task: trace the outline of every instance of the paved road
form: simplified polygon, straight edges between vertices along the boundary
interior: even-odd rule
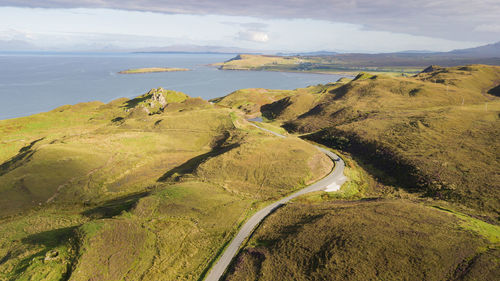
[[[243,242],[254,230],[259,223],[267,216],[282,205],[296,197],[310,192],[324,190],[328,187],[340,187],[347,179],[343,176],[343,172],[345,165],[342,159],[337,155],[320,147],[315,146],[333,160],[335,164],[334,169],[325,177],[317,182],[302,189],[282,199],[267,206],[256,213],[246,222],[226,249],[223,254],[211,270],[205,279],[205,281],[218,281],[224,273],[232,260],[236,255]],[[267,132],[271,133],[276,136],[284,138],[284,136],[261,127],[253,123],[250,123],[254,126]]]

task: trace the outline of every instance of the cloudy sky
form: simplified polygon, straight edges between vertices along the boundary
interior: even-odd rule
[[[128,49],[177,45],[228,46],[249,49],[293,52],[327,50],[331,51],[386,52],[408,50],[424,50],[445,51],[453,49],[470,47],[500,41],[500,0],[494,0],[252,0],[52,0],[0,0],[0,49],[88,50],[105,48],[112,49],[119,48]]]

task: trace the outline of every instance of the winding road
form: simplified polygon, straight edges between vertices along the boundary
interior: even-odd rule
[[[250,235],[262,220],[275,210],[292,199],[301,195],[311,192],[323,190],[332,191],[338,190],[342,184],[346,181],[343,172],[345,165],[342,159],[334,153],[318,146],[314,146],[334,161],[335,165],[332,171],[327,176],[313,184],[306,187],[280,200],[269,205],[255,213],[243,226],[225,250],[220,258],[210,271],[204,280],[207,281],[218,281],[222,276],[231,262],[238,252],[245,239]],[[251,122],[250,124],[260,129],[270,133],[278,137],[285,138],[285,136],[261,127]],[[248,120],[260,122],[260,120],[256,118]]]

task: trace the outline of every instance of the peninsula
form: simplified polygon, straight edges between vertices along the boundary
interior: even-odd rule
[[[435,64],[448,67],[475,64],[500,65],[500,42],[494,44],[468,49],[464,49],[447,52],[420,53],[416,52],[383,53],[375,54],[351,53],[313,53],[270,55],[242,54],[224,62],[212,64],[222,70],[280,71],[285,72],[302,72],[328,74],[338,74],[356,76],[360,71],[375,74],[384,74],[394,76],[411,76],[418,73],[431,64]]]

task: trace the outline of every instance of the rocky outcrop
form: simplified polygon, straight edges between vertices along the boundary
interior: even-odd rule
[[[161,106],[161,108],[164,108],[167,104],[167,102],[163,94],[164,93],[164,89],[163,88],[159,88],[157,89],[153,89],[149,92],[152,94],[151,100],[154,101],[158,102]]]
[[[429,66],[422,71],[420,72],[423,73],[428,73],[433,72],[437,70],[441,70],[443,68],[440,66],[436,65],[433,65]]]
[[[125,112],[130,112],[129,116],[143,116],[144,114],[149,115],[160,114],[164,112],[165,108],[169,105],[175,104],[183,102],[190,97],[180,92],[170,90],[166,90],[160,87],[158,88],[154,88],[142,95],[134,99],[125,102],[124,107]]]

